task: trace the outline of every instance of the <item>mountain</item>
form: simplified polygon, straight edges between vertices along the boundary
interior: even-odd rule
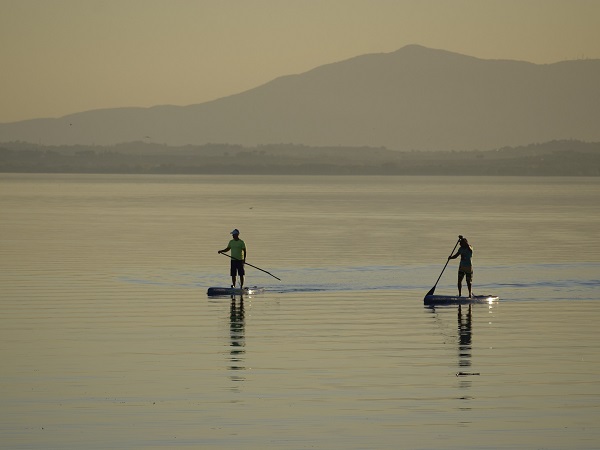
[[[488,149],[565,139],[600,141],[600,60],[575,60],[542,65],[512,60],[487,60],[410,44],[392,53],[369,54],[318,67],[303,74],[284,76],[248,91],[209,102],[186,106],[157,106],[149,108],[122,108],[87,111],[55,119],[40,119],[0,124],[0,142],[21,141],[58,145],[81,144],[108,145],[145,139],[169,145],[225,143],[249,146],[274,143],[291,143],[316,146],[380,146],[400,150],[457,150]]]

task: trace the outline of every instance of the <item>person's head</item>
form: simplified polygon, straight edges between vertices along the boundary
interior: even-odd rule
[[[460,244],[463,247],[469,247],[469,243],[466,237],[461,237]]]
[[[229,233],[233,236],[233,237],[236,241],[239,237],[239,231],[238,229],[235,229]]]

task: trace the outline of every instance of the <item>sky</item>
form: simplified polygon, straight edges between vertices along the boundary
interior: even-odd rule
[[[600,59],[600,0],[0,0],[0,123],[37,118],[58,117],[87,110],[118,107],[197,104],[238,93],[261,85],[281,76],[306,72],[316,67],[369,53],[388,53],[411,43],[487,59],[512,59],[544,64],[573,59]]]

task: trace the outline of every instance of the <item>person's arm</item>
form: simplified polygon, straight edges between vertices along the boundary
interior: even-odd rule
[[[246,248],[245,246],[242,250],[243,254],[243,262],[245,263],[247,252]]]
[[[224,253],[230,250],[230,249],[229,245],[228,247],[222,250],[219,250],[218,253],[221,254],[219,253]]]
[[[448,257],[448,260],[457,258],[460,254],[460,251],[458,251],[453,255]]]

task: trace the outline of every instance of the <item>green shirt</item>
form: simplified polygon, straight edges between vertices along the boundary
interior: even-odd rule
[[[229,242],[228,246],[231,250],[231,257],[238,260],[243,260],[244,258],[243,250],[247,249],[243,240],[239,239],[237,240],[233,239]]]

